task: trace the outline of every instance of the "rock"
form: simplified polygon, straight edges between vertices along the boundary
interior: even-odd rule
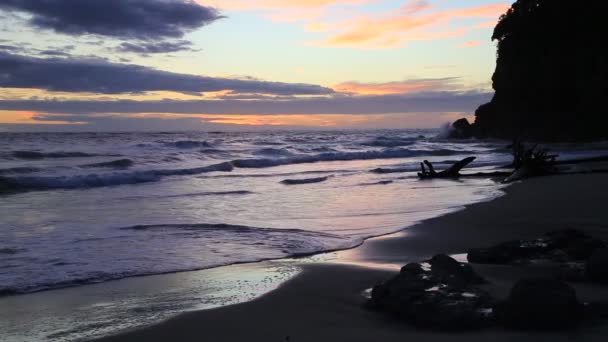
[[[606,248],[606,244],[601,240],[593,238],[587,237],[582,239],[576,240],[571,243],[563,249],[566,254],[571,257],[577,260],[582,260],[590,258],[596,251],[602,249]]]
[[[530,259],[540,255],[549,251],[551,249],[546,242],[540,239],[531,241],[517,240],[505,242],[488,248],[483,248],[473,249],[468,252],[467,257],[468,261],[473,263],[488,264],[506,264],[511,263],[525,259]]]
[[[498,321],[505,326],[522,329],[560,329],[573,326],[581,320],[583,313],[583,305],[579,303],[574,289],[562,281],[550,279],[524,279],[516,283],[512,289],[506,301],[498,305],[495,309]]]
[[[451,130],[449,134],[449,138],[458,139],[468,139],[473,137],[473,127],[466,118],[462,118],[452,123]]]
[[[608,283],[608,248],[604,248],[596,251],[594,253],[587,262],[586,267],[586,273],[589,278],[593,281],[603,283]]]
[[[588,280],[585,269],[586,264],[582,263],[577,263],[567,262],[569,263],[564,263],[560,265],[559,275],[559,279],[566,281],[575,282],[582,282]]]
[[[549,232],[541,238],[534,240],[517,240],[505,242],[488,248],[478,248],[469,250],[467,258],[469,262],[487,264],[502,264],[527,262],[534,259],[544,259],[559,262],[568,262],[588,259],[596,250],[606,248],[606,243],[602,240],[591,237],[581,231],[573,229],[566,229]]]
[[[517,0],[497,24],[492,37],[498,46],[496,66],[492,81],[495,92],[492,101],[478,108],[474,125],[476,136],[481,137],[492,137],[508,139],[518,138],[537,141],[575,141],[604,139],[608,137],[607,117],[596,113],[606,113],[608,105],[605,100],[608,87],[608,54],[605,46],[592,43],[602,41],[605,31],[598,29],[603,23],[603,15],[608,7],[605,1],[572,1],[565,3],[561,1],[529,0]]]
[[[563,229],[551,231],[545,234],[545,236],[551,243],[554,247],[558,248],[562,248],[566,247],[573,241],[583,239],[589,237],[585,233],[579,230],[575,229],[567,228],[568,229]]]
[[[473,286],[483,280],[469,265],[460,263],[446,255],[437,255],[428,261],[429,269],[418,263],[411,263],[404,266],[398,275],[384,283],[374,287],[366,307],[384,311],[418,326],[439,329],[452,330],[467,329],[484,326],[488,318],[485,312],[494,304],[490,296],[480,289]]]
[[[463,289],[474,284],[481,284],[485,282],[483,278],[477,274],[469,264],[460,263],[454,259],[444,254],[438,254],[427,262],[431,265],[431,272],[433,276],[443,283],[447,284],[447,286],[453,289]]]
[[[545,235],[549,244],[553,247],[557,248],[561,250],[570,257],[576,260],[588,259],[597,250],[607,247],[605,243],[602,240],[591,237],[579,230],[573,229],[564,229],[550,232]]]
[[[424,273],[424,271],[421,265],[417,263],[409,263],[401,268],[401,273],[410,273],[416,275],[423,273]]]
[[[410,318],[412,323],[418,326],[443,330],[464,330],[484,327],[489,323],[484,313],[493,303],[487,294],[477,291],[465,294],[459,293],[452,293],[442,290],[436,290],[434,291],[429,291],[423,296],[419,298],[410,306],[409,310]]]

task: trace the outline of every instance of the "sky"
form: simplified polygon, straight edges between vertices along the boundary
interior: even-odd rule
[[[433,128],[464,116],[470,118],[477,107],[492,98],[491,76],[495,67],[496,45],[490,39],[493,28],[512,1],[496,0],[119,0],[3,0],[0,4],[0,131],[134,131],[312,129]]]

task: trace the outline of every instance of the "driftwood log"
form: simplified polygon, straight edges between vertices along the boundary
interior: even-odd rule
[[[439,172],[435,171],[434,166],[427,160],[420,164],[421,166],[421,172],[418,173],[419,178],[424,179],[447,178],[458,178],[461,176],[460,171],[465,167],[476,159],[476,157],[469,157],[455,163],[447,169]]]
[[[469,157],[455,163],[450,167],[443,171],[437,172],[432,163],[427,160],[420,164],[422,171],[418,173],[419,179],[451,179],[479,177],[484,177],[501,178],[503,183],[508,183],[532,177],[560,174],[603,173],[608,173],[607,166],[601,163],[608,163],[608,156],[599,156],[587,158],[564,160],[558,160],[558,155],[549,153],[547,149],[534,145],[526,146],[523,142],[515,141],[511,146],[513,157],[513,162],[503,168],[512,168],[514,171],[476,172],[478,173],[460,174],[461,170],[476,159],[476,157]],[[583,166],[575,167],[573,166],[583,164]],[[593,165],[595,163],[601,165]]]

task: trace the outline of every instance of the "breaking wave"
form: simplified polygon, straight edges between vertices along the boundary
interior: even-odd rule
[[[63,158],[84,158],[91,157],[100,156],[100,155],[81,152],[46,152],[46,153],[34,151],[13,151],[11,154],[12,157],[17,159],[32,160],[37,160],[50,158],[54,159]]]
[[[92,187],[99,187],[119,185],[152,182],[158,181],[167,176],[192,175],[214,172],[229,172],[233,170],[232,163],[221,163],[205,167],[186,169],[152,170],[131,172],[66,176],[16,177],[0,177],[0,188],[5,188],[17,190],[26,189],[70,189]]]
[[[288,185],[293,185],[310,184],[323,182],[328,180],[330,176],[327,176],[323,177],[312,178],[302,179],[286,179],[281,182],[282,183]]]
[[[83,165],[79,167],[86,168],[106,168],[125,169],[130,167],[134,165],[135,164],[132,160],[128,159],[119,159],[121,160],[117,160],[106,162],[96,163]]]
[[[199,270],[234,264],[301,256],[352,248],[361,244],[364,239],[296,229],[274,229],[225,224],[166,224],[164,225],[140,225],[117,228],[128,235],[111,240],[111,246],[130,245],[133,239],[145,240],[147,246],[153,246],[156,252],[151,256],[142,256],[142,260],[138,262],[140,255],[130,252],[129,247],[121,251],[126,255],[112,255],[118,260],[131,257],[134,267],[129,263],[124,264],[110,260],[96,260],[97,264],[88,269],[77,263],[59,263],[57,267],[62,267],[62,272],[52,272],[38,279],[21,280],[17,278],[14,282],[0,285],[0,297],[103,282],[131,277]],[[175,240],[177,245],[195,245],[200,249],[200,253],[194,254],[187,253],[183,254],[166,246],[168,236]],[[235,247],[230,255],[216,251],[215,246],[230,245]],[[94,243],[89,240],[82,240],[80,244]]]
[[[210,143],[206,141],[181,140],[180,141],[170,142],[164,142],[163,144],[166,146],[172,147],[180,149],[184,149],[205,148],[210,148],[214,146]]]
[[[421,156],[446,156],[464,153],[460,151],[446,149],[430,150],[399,149],[389,149],[378,151],[344,152],[330,152],[313,155],[301,155],[290,157],[271,159],[267,158],[253,159],[246,159],[236,160],[232,162],[235,167],[244,168],[265,168],[277,166],[296,164],[312,163],[328,161],[342,161],[363,160],[384,159],[407,158]]]

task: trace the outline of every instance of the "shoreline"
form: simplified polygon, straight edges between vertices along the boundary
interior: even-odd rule
[[[426,259],[437,253],[460,254],[470,248],[486,246],[509,239],[537,237],[548,231],[573,226],[600,238],[608,239],[608,213],[602,208],[608,197],[601,189],[608,189],[608,176],[599,174],[554,176],[534,179],[505,188],[506,195],[487,201],[465,206],[465,209],[424,221],[395,234],[367,240],[357,248],[334,253],[328,260],[317,263],[299,263],[303,271],[271,292],[249,302],[220,308],[182,314],[159,324],[99,339],[98,341],[163,341],[171,338],[185,341],[205,339],[227,341],[284,341],[289,336],[291,341],[369,341],[377,339],[396,341],[409,337],[426,340],[449,337],[445,334],[416,329],[373,312],[362,310],[363,291],[390,277],[399,265]],[[543,268],[483,265],[473,266],[494,284],[491,290],[499,297],[504,297],[516,278],[550,271]],[[552,333],[527,333],[490,330],[453,335],[450,339],[501,339],[549,337],[556,339],[565,335]],[[599,297],[608,299],[608,290],[585,284],[574,285],[583,300]],[[591,340],[600,339],[608,328],[577,332]],[[230,329],[236,325],[243,329]],[[444,231],[450,226],[449,235]]]

